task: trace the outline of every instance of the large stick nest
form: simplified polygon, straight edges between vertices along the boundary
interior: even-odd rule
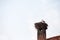
[[[40,23],[35,23],[35,28],[39,29],[40,30],[45,29],[46,30],[48,25],[46,23],[38,22]]]

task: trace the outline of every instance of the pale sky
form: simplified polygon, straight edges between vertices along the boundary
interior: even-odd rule
[[[0,0],[0,40],[37,40],[37,31],[34,26],[34,23],[39,22],[43,19],[44,20],[45,20],[48,25],[47,34],[47,38],[49,38],[55,36],[60,35],[60,0]]]

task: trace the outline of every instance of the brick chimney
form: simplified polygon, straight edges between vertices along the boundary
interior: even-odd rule
[[[37,30],[37,40],[46,40],[46,30],[48,25],[44,22],[46,21],[42,21],[42,22],[35,23],[35,27]]]

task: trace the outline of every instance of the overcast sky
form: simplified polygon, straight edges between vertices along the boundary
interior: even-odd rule
[[[43,19],[44,20],[45,20],[48,25],[47,34],[47,38],[49,38],[55,36],[60,35],[60,0],[0,0],[0,40],[37,40],[37,31],[34,26],[34,23],[39,22]]]

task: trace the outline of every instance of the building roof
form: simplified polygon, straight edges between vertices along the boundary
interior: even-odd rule
[[[46,39],[49,40],[60,40],[60,35],[58,36],[53,37]]]

